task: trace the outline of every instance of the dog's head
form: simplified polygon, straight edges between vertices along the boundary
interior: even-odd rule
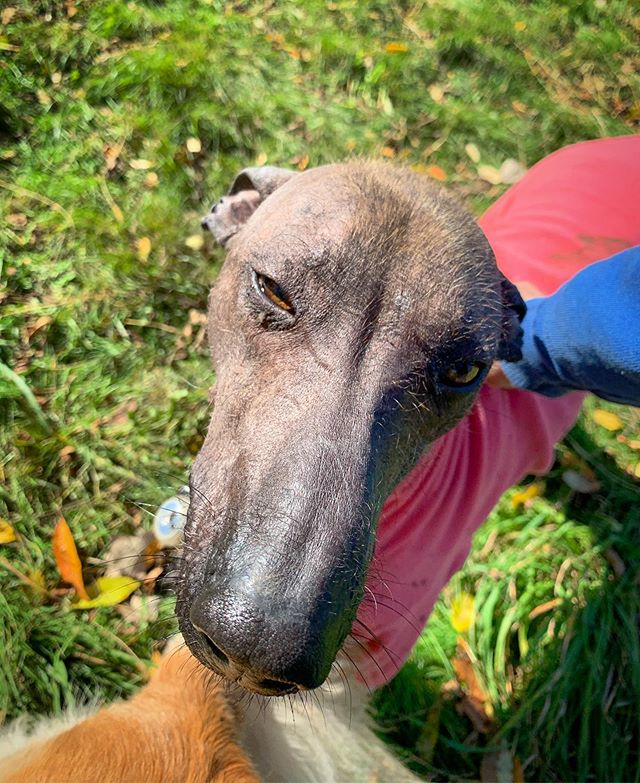
[[[327,166],[300,173],[268,168],[244,170],[204,221],[229,252],[209,301],[209,336],[216,373],[215,405],[206,440],[193,468],[178,608],[181,629],[192,651],[203,663],[251,690],[272,695],[321,685],[351,627],[362,593],[374,543],[376,520],[385,498],[436,438],[454,426],[469,408],[493,359],[517,359],[523,303],[513,286],[499,273],[490,245],[470,215],[453,200],[416,173],[386,165],[360,162]]]

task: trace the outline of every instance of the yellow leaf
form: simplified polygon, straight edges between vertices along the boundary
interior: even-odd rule
[[[15,7],[5,7],[0,14],[0,19],[3,25],[8,25],[16,14],[17,10]]]
[[[110,205],[111,210],[117,223],[121,225],[124,221],[124,215],[122,211],[118,205],[113,201]]]
[[[91,592],[94,593],[94,597],[77,601],[72,604],[72,608],[77,609],[85,609],[110,606],[114,606],[123,602],[140,586],[141,582],[126,576],[117,576],[113,577],[104,577],[98,578],[92,588]]]
[[[617,414],[601,409],[596,409],[593,413],[592,418],[598,425],[612,432],[622,429],[624,425],[621,419]]]
[[[200,139],[193,137],[189,137],[186,141],[186,146],[187,150],[191,153],[196,154],[201,152],[202,147]]]
[[[481,154],[476,144],[471,143],[467,143],[464,148],[466,153],[473,163],[478,164],[481,158]]]
[[[501,184],[501,176],[499,170],[492,166],[488,165],[479,165],[477,171],[480,178],[489,183],[493,185]]]
[[[409,47],[406,44],[398,42],[391,42],[385,45],[385,51],[389,53],[400,53],[407,52]]]
[[[516,21],[514,25],[514,29],[518,32],[523,32],[527,27],[526,22],[519,20],[520,21]]]
[[[438,84],[433,84],[428,88],[428,92],[431,98],[435,103],[439,104],[443,103],[444,99],[444,91]]]
[[[147,236],[139,238],[136,242],[136,247],[137,255],[140,261],[145,262],[148,260],[151,250],[151,240]]]
[[[85,599],[89,598],[83,580],[81,564],[70,528],[62,516],[54,529],[52,540],[52,545],[55,561],[62,579],[72,585],[80,597]]]
[[[636,465],[634,473],[635,477],[640,479],[640,462]]]
[[[195,234],[188,237],[185,241],[185,245],[189,248],[196,251],[201,249],[204,244],[204,237],[200,234]]]
[[[465,592],[463,592],[453,598],[450,613],[452,626],[457,633],[465,633],[474,625],[475,611],[475,601],[473,596]]]
[[[0,518],[0,544],[7,544],[16,541],[17,537],[14,528],[4,519]]]
[[[534,482],[523,489],[514,493],[511,498],[511,504],[514,509],[525,505],[534,498],[539,496],[543,493],[544,486],[541,482]]]
[[[159,178],[156,172],[148,172],[143,181],[145,187],[151,189],[156,187],[159,183]]]
[[[390,158],[394,158],[396,154],[395,150],[392,147],[386,146],[381,149],[381,153],[383,157]]]
[[[153,161],[145,159],[134,159],[129,162],[130,167],[135,170],[146,170],[152,168],[154,165]]]

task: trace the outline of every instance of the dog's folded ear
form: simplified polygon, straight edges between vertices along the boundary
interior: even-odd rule
[[[224,246],[244,225],[252,214],[267,197],[298,173],[282,168],[267,166],[243,169],[235,178],[226,196],[219,199],[202,221],[203,227],[208,228],[213,234],[218,243]]]
[[[499,345],[497,358],[504,361],[513,362],[520,360],[522,356],[521,348],[522,342],[522,329],[520,324],[526,313],[526,305],[515,285],[502,276],[501,283],[501,288],[503,311],[502,336]]]

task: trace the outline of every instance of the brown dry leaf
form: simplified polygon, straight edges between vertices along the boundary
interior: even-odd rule
[[[409,48],[406,44],[399,42],[391,42],[385,45],[385,51],[389,53],[402,53],[407,52]]]
[[[46,326],[53,322],[53,317],[48,315],[43,315],[36,319],[34,323],[28,326],[26,330],[28,339],[30,339],[33,335]]]
[[[140,238],[136,240],[136,251],[138,259],[143,263],[147,261],[149,257],[151,250],[151,242],[150,238],[145,236]]]
[[[196,137],[189,137],[186,141],[186,147],[189,152],[193,154],[197,154],[201,152],[202,146],[200,139]]]
[[[601,409],[597,409],[593,412],[592,417],[595,423],[609,431],[613,432],[622,429],[624,425],[622,421],[618,415],[609,411]]]
[[[523,783],[524,779],[522,765],[518,757],[514,755],[508,750],[503,749],[498,751],[488,753],[483,755],[481,763],[481,783]]]
[[[304,154],[297,162],[297,167],[299,171],[303,171],[308,167],[309,161],[309,156],[308,154]]]
[[[154,166],[154,162],[150,160],[146,159],[134,159],[129,162],[130,167],[135,170],[148,170]]]
[[[471,160],[475,164],[479,163],[481,156],[480,152],[476,144],[471,143],[467,143],[464,148],[467,155]]]
[[[500,171],[491,165],[482,164],[477,167],[477,172],[481,179],[493,185],[500,184],[502,181]]]
[[[573,490],[582,494],[592,494],[598,491],[601,487],[600,481],[589,471],[565,470],[562,475],[563,481]]]
[[[185,241],[185,245],[189,248],[195,251],[199,250],[203,247],[204,243],[204,237],[200,234],[195,234],[188,237]]]
[[[144,187],[151,189],[157,187],[159,183],[159,179],[158,174],[152,171],[152,172],[147,173],[143,181]]]
[[[613,570],[616,577],[621,578],[624,574],[626,570],[626,567],[624,562],[620,555],[612,548],[608,548],[603,554],[605,558]]]
[[[438,181],[444,182],[448,179],[448,175],[439,165],[432,164],[425,167],[425,173],[429,176]]]
[[[7,215],[5,219],[11,226],[15,228],[22,229],[26,227],[28,222],[27,216],[23,213],[12,213]]]
[[[73,0],[66,0],[65,5],[67,17],[71,18],[77,14],[78,10],[72,1]]]
[[[459,639],[455,657],[452,662],[456,676],[462,690],[462,695],[457,705],[457,710],[468,717],[477,733],[485,734],[489,733],[493,727],[493,707],[489,697],[482,687],[474,669],[470,655],[468,646],[464,640]]]
[[[17,540],[17,537],[14,529],[6,519],[0,518],[0,544],[6,544],[14,542]]]
[[[383,157],[390,158],[394,158],[396,154],[395,150],[391,147],[390,146],[386,146],[381,149],[381,153]]]
[[[105,143],[102,150],[106,165],[107,171],[112,171],[115,167],[123,146],[122,144],[115,144]]]
[[[52,542],[53,554],[62,580],[72,585],[79,597],[86,600],[90,599],[84,584],[82,573],[82,567],[71,531],[65,519],[61,516],[53,532]]]
[[[109,426],[120,426],[128,422],[131,414],[137,410],[138,406],[137,400],[132,399],[124,402],[117,407],[114,412],[104,416],[99,419],[99,424]]]

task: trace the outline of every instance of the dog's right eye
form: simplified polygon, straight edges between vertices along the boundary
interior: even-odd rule
[[[280,309],[292,315],[294,314],[294,308],[287,295],[280,285],[270,278],[265,275],[254,271],[254,282],[255,286],[263,297],[268,300],[274,305]]]

